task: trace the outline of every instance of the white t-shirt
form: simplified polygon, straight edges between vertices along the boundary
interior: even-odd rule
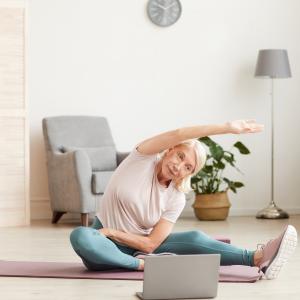
[[[113,174],[107,186],[104,194],[100,202],[99,213],[98,211],[97,216],[105,228],[109,228],[141,235],[148,235],[152,230],[154,225],[162,218],[175,223],[182,211],[185,205],[185,197],[184,193],[177,190],[172,180],[168,187],[164,187],[159,183],[155,169],[156,166],[159,161],[159,154],[149,155],[141,154],[135,147],[125,160],[120,164]]]

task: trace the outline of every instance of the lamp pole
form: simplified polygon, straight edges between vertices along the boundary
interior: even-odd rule
[[[271,103],[271,200],[268,206],[257,213],[256,218],[263,219],[278,219],[289,218],[289,214],[284,211],[276,206],[274,199],[274,79],[275,78],[271,77],[271,89],[270,93]]]
[[[256,217],[263,219],[277,219],[288,218],[289,216],[286,212],[276,206],[274,199],[274,98],[274,85],[273,78],[287,78],[291,77],[291,73],[288,56],[287,50],[283,49],[260,49],[258,55],[257,62],[255,72],[255,77],[264,77],[271,78],[271,89],[270,93],[271,103],[271,200],[268,206],[257,213]]]
[[[275,206],[274,199],[274,80],[272,76],[271,81],[271,122],[272,126],[271,133],[271,201],[270,205]]]

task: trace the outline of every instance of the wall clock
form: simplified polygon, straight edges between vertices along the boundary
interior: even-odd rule
[[[147,8],[147,12],[150,19],[153,23],[159,26],[165,27],[169,26],[173,24],[178,20],[180,16],[182,11],[181,4],[179,0],[149,0],[148,3]]]

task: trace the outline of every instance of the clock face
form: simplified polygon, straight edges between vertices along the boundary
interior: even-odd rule
[[[179,18],[181,14],[181,5],[179,1],[180,0],[149,0],[147,8],[148,15],[152,22],[156,24],[157,25],[165,27],[174,24]]]

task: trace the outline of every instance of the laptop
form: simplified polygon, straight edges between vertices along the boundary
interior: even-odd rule
[[[220,261],[220,254],[197,254],[193,255],[181,255],[159,256],[151,256],[145,257],[144,277],[143,286],[143,292],[137,292],[136,294],[139,298],[144,300],[157,299],[199,298],[213,298],[217,296]]]

